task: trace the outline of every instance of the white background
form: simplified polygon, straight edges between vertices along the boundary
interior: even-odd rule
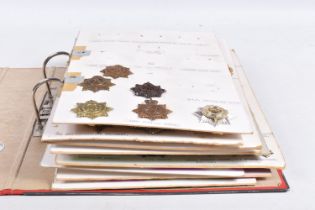
[[[315,141],[315,113],[315,2],[302,0],[297,1],[287,0],[254,0],[230,1],[226,0],[216,1],[187,0],[165,1],[161,0],[99,1],[94,0],[84,1],[76,0],[34,1],[14,1],[0,1],[0,67],[40,67],[44,58],[54,51],[71,49],[75,35],[81,28],[102,28],[106,30],[150,30],[213,31],[220,37],[225,39],[237,51],[251,84],[277,138],[287,162],[286,177],[291,187],[290,191],[285,193],[234,194],[159,196],[86,196],[36,197],[18,196],[0,197],[0,209],[44,209],[48,210],[63,209],[144,209],[148,210],[183,209],[269,209],[314,209],[315,187],[314,153]],[[55,65],[60,65],[65,61],[56,59]]]

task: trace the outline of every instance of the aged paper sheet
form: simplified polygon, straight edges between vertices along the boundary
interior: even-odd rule
[[[197,131],[233,133],[249,133],[253,131],[242,103],[232,81],[221,49],[215,36],[210,33],[148,33],[126,33],[118,34],[109,32],[92,34],[86,33],[81,33],[74,48],[72,59],[66,75],[65,84],[52,122],[57,123],[86,124],[120,125],[129,126],[162,128]],[[154,120],[148,118],[141,107],[147,107],[145,100],[150,100],[145,97],[141,97],[141,93],[131,90],[135,87],[142,90],[142,85],[148,82],[163,90],[152,95],[151,100],[162,106],[159,117]],[[218,123],[200,114],[200,110],[207,105],[216,105],[228,111],[228,116]],[[83,117],[77,113],[83,109],[85,102],[90,101],[106,104],[101,116],[93,118]],[[110,83],[103,83],[104,89],[98,91],[84,90],[85,86],[81,83],[87,79],[91,78],[95,75],[110,79]],[[115,77],[115,75],[105,74],[102,69],[120,64],[132,72],[128,77]]]

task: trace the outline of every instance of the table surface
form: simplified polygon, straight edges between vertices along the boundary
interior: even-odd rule
[[[290,0],[270,1],[248,1],[244,0],[232,1],[188,1],[184,0],[162,1],[145,0],[123,1],[78,1],[65,1],[57,0],[48,2],[32,0],[27,2],[17,1],[0,2],[0,47],[0,67],[40,67],[44,58],[53,52],[63,50],[70,51],[76,34],[80,29],[121,30],[166,30],[189,31],[214,31],[220,38],[224,38],[237,51],[250,82],[276,136],[287,162],[285,174],[291,188],[289,192],[283,193],[186,195],[144,196],[44,196],[40,197],[22,196],[14,196],[0,197],[0,209],[52,209],[138,209],[182,209],[265,209],[315,209],[312,199],[315,195],[313,189],[315,185],[315,171],[312,163],[315,138],[315,133],[312,128],[315,124],[314,108],[315,104],[315,94],[310,91],[315,90],[315,2],[301,0],[296,3]],[[62,65],[65,60],[55,58],[53,65]]]

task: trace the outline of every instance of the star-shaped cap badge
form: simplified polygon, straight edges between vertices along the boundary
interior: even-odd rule
[[[82,90],[84,91],[89,90],[95,92],[99,91],[100,90],[109,90],[110,87],[115,85],[116,84],[112,83],[110,79],[107,79],[101,76],[93,76],[92,78],[86,79],[81,83],[79,85],[83,87]]]
[[[147,98],[157,97],[161,97],[161,96],[166,90],[161,88],[160,86],[156,86],[150,83],[151,82],[147,82],[141,85],[137,84],[136,83],[135,87],[131,88],[131,89],[134,93],[137,96],[141,96]]]
[[[132,73],[129,68],[125,67],[121,65],[115,65],[111,66],[107,66],[105,69],[101,70],[104,76],[111,77],[115,79],[120,78],[118,77],[128,78],[129,75],[132,74]]]
[[[211,120],[215,124],[213,125],[217,125],[219,121],[225,120],[228,121],[228,110],[225,109],[221,107],[213,105],[207,105],[201,108],[201,114],[205,117]]]
[[[74,108],[70,110],[75,113],[76,113],[77,117],[86,117],[92,119],[99,117],[107,117],[109,111],[114,110],[111,108],[106,106],[106,102],[102,102],[100,103],[93,100],[90,100],[84,103],[77,103],[77,106]]]
[[[154,100],[145,100],[145,104],[138,104],[138,105],[137,109],[134,109],[133,112],[137,113],[139,118],[146,118],[152,120],[160,119],[164,119],[168,118],[167,115],[172,112],[171,111],[167,109],[165,104],[158,104],[158,101]]]

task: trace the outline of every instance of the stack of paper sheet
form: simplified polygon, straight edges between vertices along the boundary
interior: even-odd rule
[[[170,32],[120,33],[109,32],[105,33],[80,33],[72,52],[71,62],[65,75],[65,82],[60,95],[57,99],[41,139],[48,145],[41,164],[46,167],[56,167],[56,173],[52,188],[58,190],[132,189],[147,188],[155,188],[253,186],[260,180],[268,179],[275,175],[275,170],[284,168],[284,161],[273,135],[251,90],[237,59],[226,46],[211,33],[186,33]]]

